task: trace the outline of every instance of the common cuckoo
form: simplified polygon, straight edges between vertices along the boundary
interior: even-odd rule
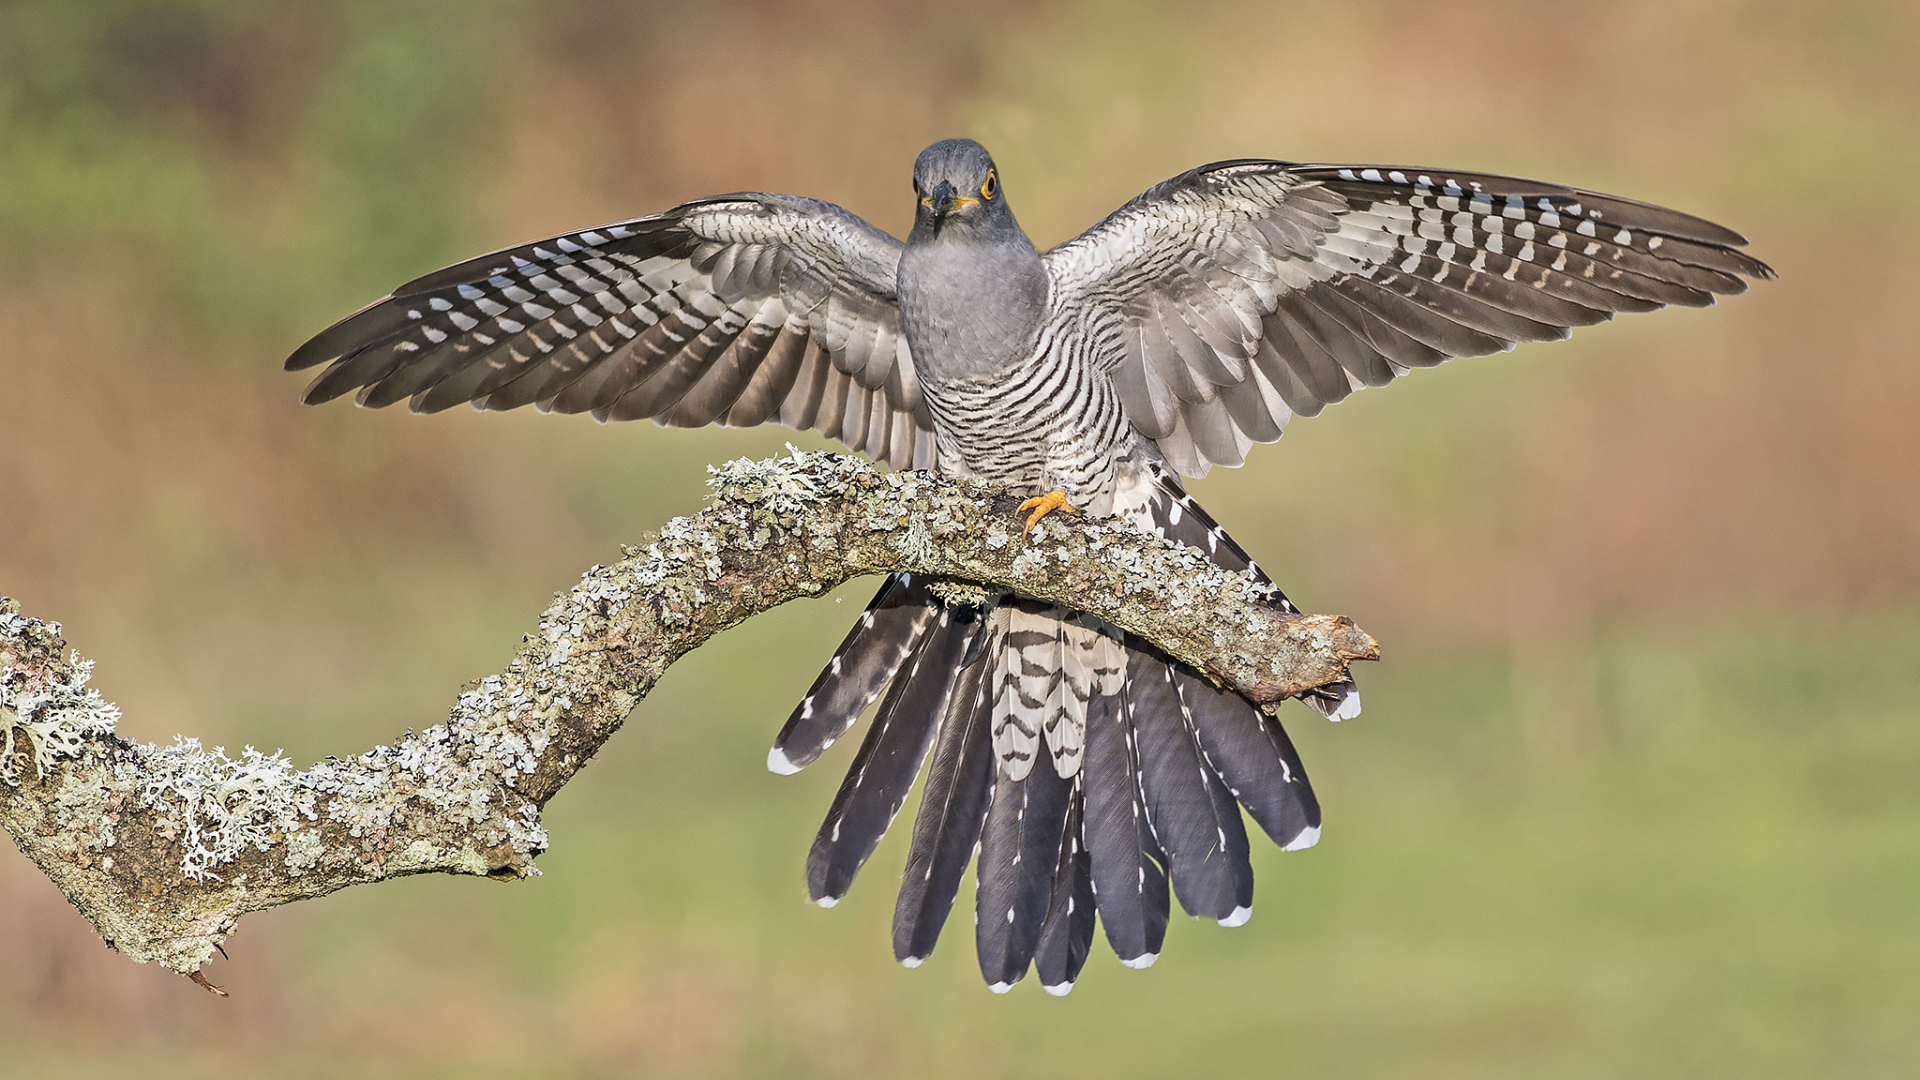
[[[1236,160],[1203,166],[1153,187],[1075,239],[1042,254],[1015,221],[993,161],[978,143],[951,139],[926,148],[914,166],[915,224],[904,244],[834,204],[761,192],[726,195],[485,255],[424,276],[319,334],[290,356],[288,368],[328,365],[304,395],[313,404],[356,390],[362,406],[535,408],[675,426],[781,424],[818,432],[897,467],[1005,481],[1034,496],[1022,511],[1121,516],[1267,581],[1245,552],[1183,490],[1182,479],[1242,463],[1251,444],[1278,440],[1288,420],[1450,357],[1495,353],[1628,312],[1708,304],[1772,273],[1734,232],[1687,214],[1556,184],[1462,171]],[[810,897],[825,907],[842,898],[932,756],[893,922],[895,957],[912,967],[929,956],[977,849],[976,946],[985,981],[1002,992],[1034,968],[1050,993],[1070,990],[1092,946],[1096,916],[1122,963],[1144,968],[1160,953],[1173,895],[1189,914],[1236,926],[1250,917],[1254,882],[1241,810],[1288,852],[1316,843],[1322,811],[1281,723],[1140,639],[1066,608],[1009,594],[965,604],[939,583],[901,574],[889,578],[777,736],[768,765],[780,774],[801,770],[881,701],[806,862]],[[1304,704],[1335,720],[1359,713],[1358,692],[1346,682],[1308,693]]]

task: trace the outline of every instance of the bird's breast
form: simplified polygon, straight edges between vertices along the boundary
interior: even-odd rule
[[[1045,269],[1029,245],[1024,253],[990,246],[935,243],[908,247],[900,259],[897,284],[902,324],[920,379],[930,387],[957,380],[971,381],[1010,371],[1033,356],[1046,303]]]

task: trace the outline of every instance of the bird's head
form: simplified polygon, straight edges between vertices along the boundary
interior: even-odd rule
[[[922,241],[938,236],[961,235],[991,235],[1009,227],[1018,230],[1004,197],[996,168],[990,155],[980,144],[968,139],[949,139],[931,145],[918,156],[914,172],[914,189],[917,202],[914,232]]]

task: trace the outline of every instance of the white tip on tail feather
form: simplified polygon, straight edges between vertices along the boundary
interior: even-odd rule
[[[1064,997],[1072,991],[1074,985],[1071,981],[1062,983],[1047,985],[1043,984],[1043,988],[1049,995],[1057,997]]]
[[[1357,688],[1350,688],[1346,692],[1338,706],[1328,717],[1332,721],[1338,721],[1356,718],[1361,714],[1361,700]]]
[[[773,773],[783,775],[791,775],[800,772],[803,766],[796,764],[786,755],[782,749],[776,746],[770,750],[767,759],[767,768]]]
[[[1282,851],[1296,851],[1308,849],[1316,845],[1321,835],[1321,827],[1313,826],[1303,830],[1287,844],[1282,847]]]
[[[823,896],[812,901],[822,908],[832,908],[840,901],[841,897],[837,896]]]
[[[1138,969],[1144,969],[1152,966],[1158,960],[1158,953],[1146,953],[1131,959],[1122,958],[1119,962],[1128,967]]]
[[[1004,994],[1010,991],[1013,983],[1007,982],[998,982],[989,985],[989,989],[996,994]]]
[[[1251,918],[1252,910],[1250,906],[1238,906],[1226,917],[1218,920],[1218,924],[1224,927],[1238,927],[1243,925]]]
[[[924,956],[910,956],[901,959],[899,962],[906,968],[916,968],[922,965],[927,958]]]

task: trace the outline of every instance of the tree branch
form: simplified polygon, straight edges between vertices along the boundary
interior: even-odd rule
[[[1177,547],[1121,523],[1049,517],[1023,539],[1012,496],[983,483],[946,481],[923,473],[883,474],[857,458],[796,452],[790,457],[714,468],[715,503],[693,517],[672,520],[643,547],[610,566],[595,566],[547,608],[507,669],[461,692],[446,721],[346,761],[330,758],[304,771],[248,748],[237,760],[181,737],[171,747],[132,743],[113,734],[119,711],[86,687],[92,664],[67,653],[58,625],[21,617],[15,601],[0,599],[0,823],[112,946],[139,962],[156,961],[193,978],[242,915],[387,877],[433,872],[524,878],[548,843],[538,812],[607,740],[673,661],[728,627],[793,598],[819,595],[856,576],[897,571],[955,578],[1071,605],[1135,632],[1264,705],[1345,676],[1349,661],[1378,658],[1375,642],[1344,617],[1287,614],[1245,575],[1221,571],[1194,549]]]

